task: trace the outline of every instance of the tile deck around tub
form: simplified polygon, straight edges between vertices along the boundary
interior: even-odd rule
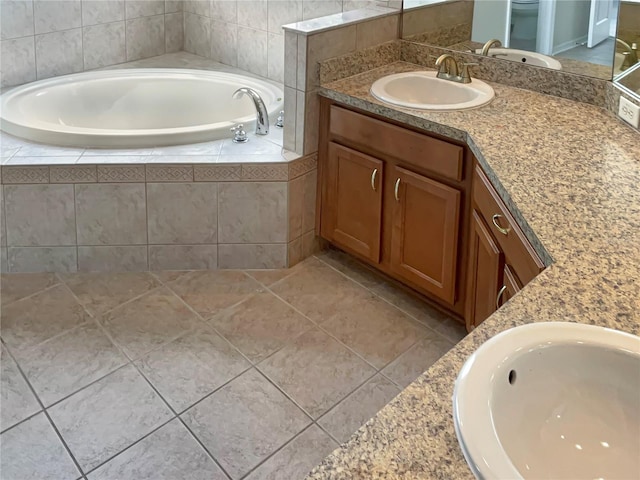
[[[106,480],[116,478],[222,480],[251,479],[298,480],[462,338],[465,329],[338,251],[329,249],[287,270],[164,271],[147,273],[27,274],[2,275],[1,291],[2,337],[0,469],[5,480],[33,478]]]

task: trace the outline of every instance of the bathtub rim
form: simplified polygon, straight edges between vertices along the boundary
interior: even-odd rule
[[[150,68],[110,69],[76,73],[39,80],[11,88],[0,95],[0,130],[8,134],[33,142],[66,147],[101,148],[147,148],[200,143],[233,137],[229,129],[241,123],[249,133],[255,127],[256,115],[250,115],[226,121],[187,127],[152,129],[124,130],[114,129],[108,130],[80,127],[65,128],[61,125],[47,124],[47,128],[37,125],[31,125],[4,117],[7,104],[21,95],[26,95],[41,88],[67,84],[83,78],[94,79],[130,77],[146,74],[175,75],[189,75],[222,80],[237,79],[238,88],[245,86],[258,90],[265,89],[274,94],[275,102],[268,104],[267,108],[272,124],[276,113],[284,108],[284,90],[274,82],[268,80],[224,71],[181,68]]]

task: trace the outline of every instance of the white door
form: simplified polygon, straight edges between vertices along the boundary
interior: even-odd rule
[[[511,23],[511,0],[475,0],[471,41],[483,43],[491,39],[499,39],[504,47],[509,47],[509,42]]]
[[[609,37],[610,25],[612,20],[613,4],[613,0],[591,0],[587,47],[592,48]]]

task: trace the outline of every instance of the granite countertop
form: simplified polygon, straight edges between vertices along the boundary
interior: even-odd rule
[[[603,110],[590,105],[495,84],[496,97],[490,105],[476,110],[456,112],[426,112],[386,106],[370,96],[369,88],[373,81],[387,74],[425,69],[415,65],[398,62],[359,75],[324,85],[320,94],[346,104],[436,133],[467,142],[503,199],[549,266],[517,295],[452,349],[310,473],[307,479],[473,479],[457,442],[452,417],[452,397],[454,381],[467,357],[490,337],[511,327],[531,322],[566,321],[595,324],[640,335],[640,134]]]

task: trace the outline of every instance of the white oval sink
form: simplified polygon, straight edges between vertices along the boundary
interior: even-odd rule
[[[551,322],[526,325],[503,332],[484,343],[465,363],[456,381],[453,398],[455,430],[464,455],[475,476],[480,479],[640,479],[640,337],[610,329],[580,324]]]
[[[531,52],[522,50],[505,48],[491,48],[488,53],[490,57],[498,58],[516,62],[525,63],[529,65],[544,67],[557,70],[561,70],[562,66],[559,61],[546,55],[535,52]],[[481,55],[482,49],[478,49],[474,52]]]
[[[445,111],[461,110],[480,107],[489,103],[494,98],[494,91],[488,84],[473,78],[471,83],[465,84],[437,78],[437,71],[421,71],[389,75],[374,82],[371,88],[371,94],[377,99],[389,104],[417,109]]]

